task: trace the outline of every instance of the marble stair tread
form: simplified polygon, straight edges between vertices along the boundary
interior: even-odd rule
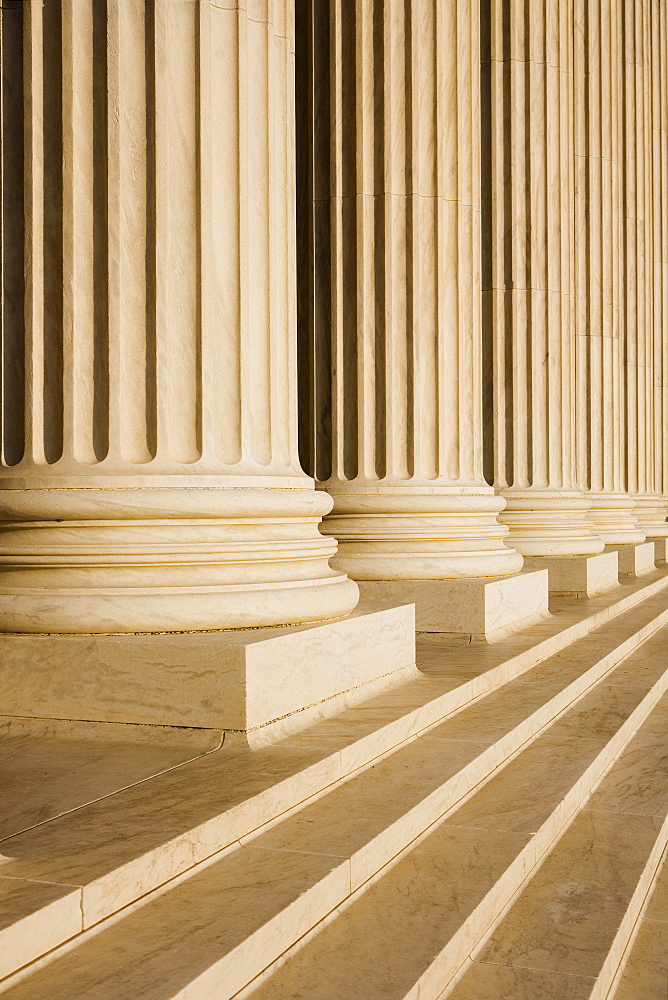
[[[473,960],[452,990],[445,994],[449,1000],[484,1000],[497,982],[513,982],[516,974],[523,984],[517,994],[526,1000],[564,996],[564,977],[572,981],[573,996],[603,1000],[610,995],[615,1000],[666,1000],[666,949],[657,968],[655,959],[668,942],[668,867],[665,862],[668,833],[668,695],[664,695],[594,790],[575,819],[484,944],[473,954]],[[616,989],[610,989],[635,926],[637,934]],[[654,889],[638,929],[636,922],[653,884]],[[644,928],[644,924],[657,924],[660,929]]]
[[[276,969],[241,994],[249,1000],[286,1000],[303,996],[313,1000],[332,1000],[341,996],[380,1000],[437,997],[552,844],[578,815],[577,809],[606,768],[613,762],[608,778],[616,789],[619,782],[618,768],[627,768],[622,740],[615,740],[626,723],[628,741],[667,684],[668,654],[660,654],[666,638],[652,654],[663,662],[637,680],[634,697],[629,694],[638,663],[626,662],[577,704],[595,724],[595,734],[579,732],[549,728],[384,872],[303,945],[293,950]],[[488,985],[488,996],[494,1000],[516,995],[539,998],[577,996],[589,997],[594,977],[583,984],[556,982],[550,973],[529,976],[523,968],[518,975],[511,970]],[[636,830],[638,844],[650,850],[662,835],[662,816],[626,815],[620,826]],[[479,1000],[487,995],[478,985],[461,996]],[[605,824],[609,814],[595,811]],[[617,678],[620,686],[618,698],[613,695]],[[510,991],[495,994],[496,985]],[[642,851],[636,867],[642,868]]]
[[[668,847],[663,856],[644,905],[641,917],[636,925],[610,994],[610,1000],[665,1000],[668,995]],[[655,774],[651,771],[652,763],[648,761],[645,767],[643,805],[645,810],[653,808],[661,797],[654,787],[656,782]],[[663,714],[658,710],[653,713],[650,721],[658,722],[651,733],[655,741],[665,745],[668,734],[668,703],[665,703]],[[649,739],[642,744],[648,749]],[[648,783],[651,774],[652,788]],[[665,734],[661,737],[658,730]]]
[[[239,749],[215,753],[124,792],[4,842],[0,874],[81,886],[85,928],[92,925],[245,836],[295,803],[282,797],[286,784],[301,783],[297,803],[319,793],[375,757],[372,751],[360,752],[360,745],[417,705],[413,725],[420,730],[419,708],[440,689],[441,679],[416,680],[324,722],[317,730],[258,751]],[[660,593],[540,665],[540,671],[525,673],[430,730],[430,739],[440,741],[440,769],[427,768],[409,790],[414,799],[406,799],[404,760],[416,772],[415,756],[429,757],[430,743],[403,747],[399,738],[391,757],[352,781],[366,790],[375,782],[381,790],[377,801],[387,798],[387,788],[396,786],[398,811],[392,823],[381,811],[374,827],[367,816],[358,832],[364,835],[352,852],[355,885],[364,881],[558,713],[615,662],[619,648],[635,644],[666,614]],[[345,787],[327,796],[335,812],[350,793]],[[40,933],[33,936],[35,959],[41,952]],[[35,924],[41,928],[41,913],[35,909]],[[403,734],[403,742],[413,733],[409,727]],[[444,757],[449,746],[451,769]]]
[[[107,804],[101,802],[4,842],[0,874],[80,885],[85,927],[89,927],[255,830],[266,816],[278,815],[293,803],[281,801],[281,786],[294,775],[301,783],[301,801],[323,790],[369,760],[363,756],[340,761],[346,747],[359,754],[359,739],[414,703],[423,704],[425,688],[433,698],[435,679],[412,682],[322,724],[320,738],[305,735],[256,752],[238,749],[228,754],[214,754],[130,789]],[[423,771],[424,782],[414,783],[411,803],[397,792],[396,801],[402,805],[392,824],[380,814],[375,832],[369,819],[361,826],[367,841],[357,844],[353,865],[356,885],[370,876],[551,719],[612,665],[620,648],[637,643],[666,613],[658,594],[570,648],[570,661],[559,654],[540,665],[541,684],[524,674],[431,729],[431,738],[441,741],[441,769]],[[363,787],[375,782],[380,789],[379,801],[387,798],[387,787],[401,787],[406,769],[404,759],[415,762],[416,753],[428,751],[428,744],[403,747],[400,740],[391,757],[354,781]],[[345,801],[350,792],[345,787],[327,796],[336,812],[337,797]],[[42,953],[39,934],[34,935],[34,959]],[[453,765],[449,773],[444,757],[448,741]],[[35,922],[41,927],[40,912],[35,910]]]
[[[0,813],[0,841],[9,837],[200,756],[191,743],[162,742],[160,733],[141,739],[119,734],[119,730],[131,731],[134,727],[111,726],[102,728],[113,732],[101,732],[99,724],[82,736],[73,728],[40,720],[0,718],[0,786],[2,790],[2,809]]]
[[[57,1000],[76,984],[76,997],[122,998],[139,995],[157,1000],[180,996],[181,977],[190,975],[188,996],[228,998],[326,915],[341,906],[356,888],[424,830],[429,816],[403,832],[403,841],[394,833],[382,844],[382,833],[480,750],[477,744],[427,734],[215,862],[207,864],[176,885],[157,893],[136,911],[105,928],[21,982],[8,986],[7,996],[19,1000],[43,993]],[[466,803],[353,898],[352,905],[305,947],[317,953],[308,966],[329,964],[335,949],[353,950],[353,967],[360,968],[365,997],[386,996],[373,988],[373,968],[388,958],[384,953],[359,954],[369,927],[387,937],[388,948],[398,948],[397,960],[389,964],[401,981],[415,971],[419,955],[430,983],[442,980],[452,962],[462,960],[475,943],[475,910],[492,891],[503,897],[485,905],[495,913],[536,862],[540,847],[533,848],[537,801],[542,809],[543,826],[557,812],[557,826],[568,822],[569,812],[558,813],[568,786],[576,787],[585,771],[593,782],[609,762],[606,752],[611,734],[638,721],[633,719],[667,678],[668,657],[660,649],[645,670],[627,660],[576,703],[594,722],[594,731],[576,741],[568,730],[560,741],[548,729],[471,796]],[[503,780],[505,771],[520,764],[531,754],[541,793],[531,805],[526,788],[521,793],[528,805],[522,822],[515,811],[511,823],[500,829],[496,809],[491,822],[462,820],[462,813],[497,785],[502,802],[512,791]],[[259,888],[261,905],[250,891],[243,914],[236,903],[224,905],[233,886],[241,893],[252,867],[246,859],[264,855],[270,858],[259,865],[264,873],[250,879],[250,886]],[[272,855],[303,857],[313,882],[300,878],[290,887]],[[278,991],[277,996],[321,996],[310,979]],[[156,972],[168,941],[174,974],[168,981]],[[296,907],[300,918],[285,916],[292,932],[282,938],[280,913]],[[426,935],[426,948],[410,946],[410,962],[405,952],[414,929],[416,939]],[[231,959],[237,941],[249,941],[244,958]],[[356,996],[352,983],[337,982],[341,995]],[[406,914],[403,901],[413,899],[421,912]],[[446,955],[430,954],[437,937]],[[180,940],[178,927],[191,927],[188,939]],[[442,936],[447,929],[454,942],[448,955],[448,940]],[[579,801],[589,790],[583,785],[578,791]],[[402,923],[406,934],[396,942]],[[319,951],[321,937],[329,950]],[[326,944],[333,933],[336,944]],[[639,657],[652,638],[634,656]]]

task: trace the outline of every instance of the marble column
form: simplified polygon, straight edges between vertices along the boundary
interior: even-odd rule
[[[665,561],[666,539],[668,535],[668,470],[665,450],[667,445],[668,397],[666,387],[668,360],[668,308],[666,278],[666,261],[668,257],[668,206],[666,199],[668,176],[667,124],[668,110],[668,64],[666,60],[666,6],[657,0],[652,0],[644,10],[643,37],[643,84],[649,88],[645,94],[645,119],[642,140],[648,144],[643,151],[645,161],[646,199],[649,233],[644,245],[649,257],[646,262],[648,290],[645,316],[648,365],[652,368],[643,381],[638,375],[639,393],[641,380],[649,388],[650,396],[648,406],[649,440],[646,439],[645,482],[638,478],[636,500],[639,519],[649,538],[661,539],[661,559]],[[631,30],[629,26],[626,32],[631,46]]]
[[[589,592],[617,582],[613,558],[591,563],[587,558],[602,552],[604,545],[588,515],[590,505],[579,487],[577,475],[575,405],[576,392],[575,351],[573,35],[574,21],[573,0],[527,0],[511,3],[495,0],[483,5],[483,140],[485,152],[483,178],[483,327],[487,353],[485,397],[487,429],[487,471],[508,504],[500,519],[511,529],[510,541],[535,565],[550,565],[552,591]],[[561,562],[559,557],[577,557],[579,561]]]
[[[650,536],[653,527],[660,532],[667,512],[659,494],[654,494],[655,466],[655,364],[661,365],[660,355],[655,354],[655,324],[653,294],[654,227],[656,220],[653,198],[653,162],[652,51],[654,44],[652,28],[652,0],[639,0],[634,4],[622,4],[623,116],[623,248],[626,404],[626,453],[628,490],[636,504],[636,513],[641,528]],[[654,564],[654,545],[647,544],[646,569]]]
[[[308,393],[302,437],[304,463],[335,501],[322,529],[339,539],[339,552],[333,563],[360,581],[362,595],[416,600],[418,628],[484,633],[493,630],[491,619],[477,626],[472,623],[486,591],[480,578],[507,578],[496,593],[515,595],[493,626],[505,625],[546,608],[541,575],[531,584],[517,575],[523,557],[505,542],[509,531],[497,518],[505,503],[484,480],[482,462],[480,255],[479,12],[468,0],[328,0],[311,0],[303,5],[304,78],[298,84],[302,135],[300,229],[300,268],[307,291],[300,305],[301,364]]]
[[[590,515],[601,538],[609,545],[643,543],[645,536],[633,515],[635,504],[625,490],[625,455],[626,429],[623,417],[626,397],[624,373],[623,176],[623,88],[622,5],[619,0],[575,0],[575,271],[575,329],[576,335],[578,480],[591,504]]]
[[[318,528],[332,501],[302,472],[298,459],[295,308],[293,8],[290,0],[238,3],[233,0],[64,0],[58,3],[31,2],[3,7],[2,196],[2,462],[0,478],[0,630],[25,632],[137,632],[232,628],[310,622],[345,615],[358,601],[357,585],[328,563],[337,545]]]

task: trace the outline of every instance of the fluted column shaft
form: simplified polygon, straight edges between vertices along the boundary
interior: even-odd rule
[[[666,173],[665,152],[667,85],[665,5],[655,0],[643,0],[634,11],[626,9],[624,23],[624,69],[625,73],[624,120],[627,150],[624,193],[625,199],[627,349],[626,354],[629,441],[628,462],[629,489],[636,502],[637,517],[649,536],[668,535],[668,500],[665,477],[666,418],[664,383],[668,364],[664,282],[666,230]]]
[[[525,556],[592,555],[604,547],[587,516],[588,505],[577,485],[575,450],[574,204],[573,63],[573,0],[494,0],[483,6],[483,135],[488,154],[483,179],[483,297],[484,335],[489,355],[486,376],[488,474],[509,504],[501,519],[511,528],[511,541]]]
[[[591,504],[590,515],[601,538],[607,543],[639,543],[646,537],[633,516],[634,501],[626,494],[625,455],[626,430],[623,418],[626,395],[624,362],[623,271],[623,5],[617,0],[575,0],[575,266],[575,329],[576,333],[578,480]]]
[[[331,504],[301,471],[297,448],[294,190],[294,57],[292,0],[251,0],[246,4],[200,0],[66,0],[3,11],[3,41],[8,30],[15,44],[3,104],[3,226],[3,383],[13,388],[3,395],[0,512],[0,628],[24,631],[141,631],[270,625],[334,617],[353,608],[358,588],[327,564],[336,547],[318,532],[318,523]],[[20,170],[10,158],[18,135],[26,148]]]
[[[313,141],[300,166],[308,194],[300,209],[301,268],[310,292],[301,303],[302,364],[309,395],[303,430],[304,462],[334,499],[334,509],[323,527],[339,539],[338,564],[360,580],[442,579],[513,574],[522,566],[520,555],[502,543],[507,532],[495,516],[504,505],[484,482],[482,467],[481,346],[479,264],[480,240],[479,23],[477,5],[465,0],[328,0],[310,0],[303,27],[306,72],[298,90],[305,132]]]

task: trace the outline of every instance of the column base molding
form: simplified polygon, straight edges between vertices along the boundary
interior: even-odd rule
[[[525,558],[524,566],[526,570],[546,569],[548,573],[550,593],[558,596],[592,597],[606,592],[619,585],[618,558],[616,551],[607,551],[593,556],[533,557]]]
[[[295,628],[151,635],[93,636],[0,635],[0,716],[6,716],[233,731],[265,737],[301,728],[349,692],[362,692],[365,697],[415,670],[415,629],[412,605],[387,608],[361,607],[340,621]],[[333,706],[339,711],[346,706],[338,703]]]
[[[334,536],[338,542],[338,551],[330,564],[358,581],[437,581],[508,576],[515,575],[522,567],[522,556],[510,546],[507,529],[497,517],[505,503],[488,488],[487,492],[459,489],[435,488],[429,493],[426,487],[381,487],[365,492],[343,492],[327,485],[334,500],[334,511],[323,520],[321,531]]]
[[[594,529],[606,545],[627,544],[638,544],[645,541],[645,531],[639,517],[634,499],[624,495],[591,492],[584,495],[591,505],[589,516],[594,525]]]
[[[595,555],[603,551],[604,543],[598,535],[588,515],[590,504],[579,491],[551,490],[507,489],[499,494],[507,500],[507,508],[499,515],[500,519],[510,530],[508,544],[514,546],[524,557]]]
[[[359,592],[354,582],[328,564],[336,549],[335,541],[320,534],[321,517],[331,506],[331,499],[314,489],[204,488],[0,490],[0,631],[23,633],[148,633],[268,627],[323,621],[348,614],[356,605]]]
[[[512,577],[459,580],[422,580],[360,581],[361,600],[384,603],[411,602],[415,603],[416,631],[447,633],[490,640],[501,637],[510,631],[530,624],[546,616],[548,612],[548,580],[546,570],[535,572],[522,572]]]
[[[655,547],[653,541],[648,541],[635,545],[624,545],[606,546],[606,552],[616,551],[618,555],[620,578],[631,576],[640,576],[655,569]]]
[[[668,503],[665,498],[657,495],[648,495],[646,496],[634,496],[634,513],[641,528],[648,537],[656,538],[664,536],[668,537]]]

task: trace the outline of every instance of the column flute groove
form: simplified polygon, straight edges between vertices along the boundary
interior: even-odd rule
[[[337,546],[317,528],[332,502],[299,467],[297,430],[294,191],[294,6],[285,0],[223,5],[203,0],[65,0],[60,4],[26,3],[2,14],[3,42],[24,65],[10,68],[18,88],[4,94],[2,109],[3,246],[2,273],[3,301],[3,443],[0,484],[0,630],[29,632],[130,632],[266,626],[337,618],[357,604],[358,587],[328,563]],[[18,134],[29,153],[18,165],[11,157]]]
[[[574,254],[575,187],[574,168],[573,54],[574,0],[534,0],[509,4],[501,0],[493,0],[483,18],[486,46],[483,55],[484,100],[483,131],[490,159],[482,182],[485,194],[483,275],[484,337],[490,363],[486,367],[487,445],[486,468],[507,505],[500,518],[510,529],[510,541],[523,555],[531,557],[589,556],[602,552],[604,545],[588,516],[589,504],[579,487],[576,465],[575,393]]]
[[[622,107],[622,5],[616,0],[575,0],[575,41],[576,285],[576,346],[578,437],[578,480],[591,504],[590,516],[605,544],[636,544],[646,538],[633,513],[635,503],[626,492],[623,458],[624,425],[621,416],[624,406],[624,327],[622,311],[623,289],[619,260],[623,257],[622,228]]]
[[[458,599],[451,596],[447,613],[438,594],[454,594],[454,582],[514,576],[522,567],[522,556],[505,542],[509,531],[497,518],[505,503],[484,480],[482,464],[482,360],[480,294],[480,40],[478,7],[467,0],[377,0],[311,0],[303,4],[302,43],[306,70],[297,88],[302,135],[313,139],[301,144],[298,257],[302,279],[310,290],[300,303],[301,366],[309,388],[308,419],[301,424],[303,461],[335,503],[322,528],[339,540],[335,564],[361,583],[362,594],[417,600],[418,627],[435,627],[440,607],[442,630]],[[429,580],[434,621],[428,626],[422,610]]]

